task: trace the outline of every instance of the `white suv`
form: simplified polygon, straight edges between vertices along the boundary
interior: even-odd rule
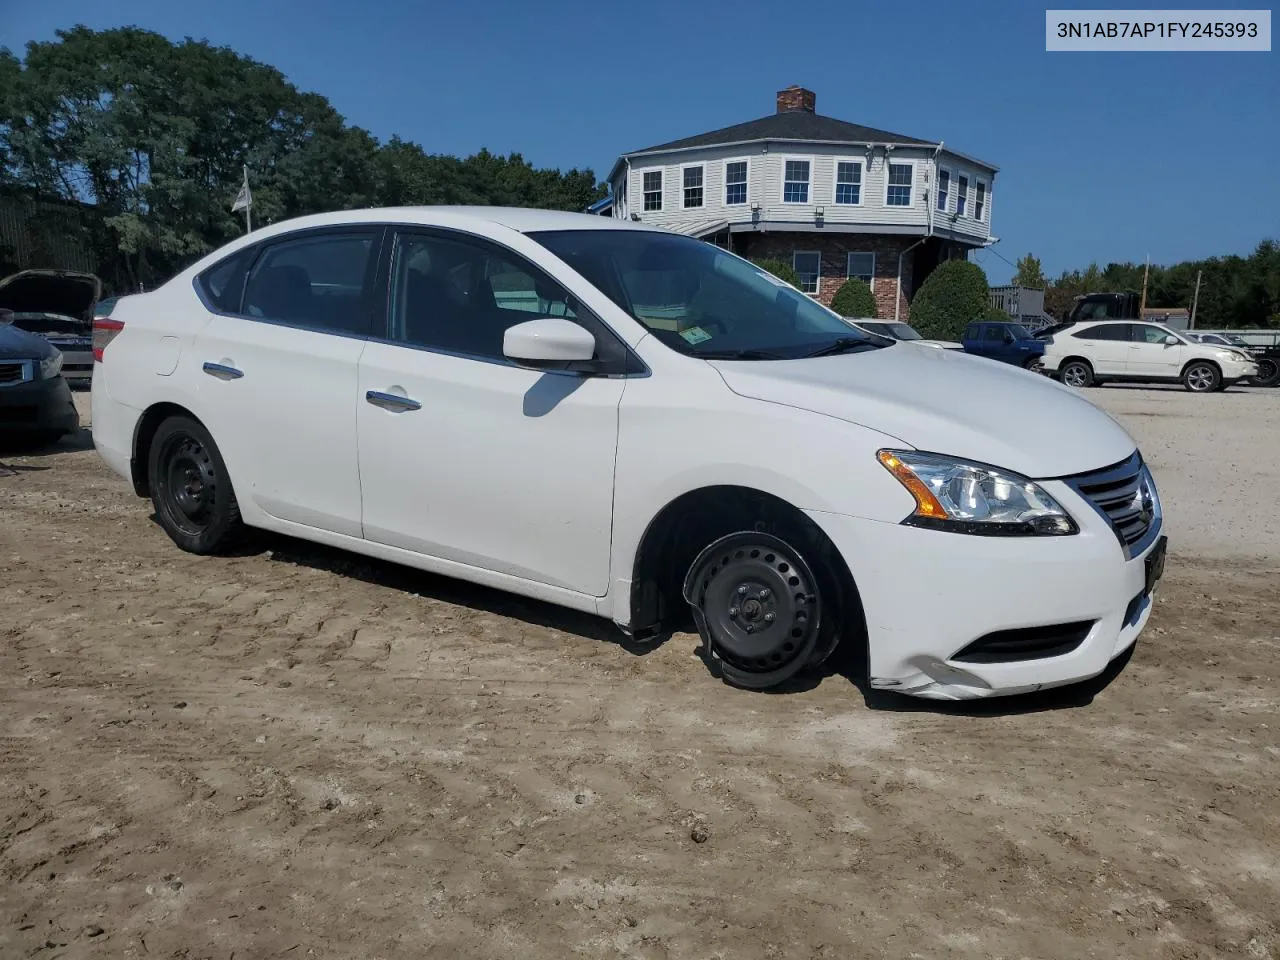
[[[91,426],[100,456],[153,503],[160,525],[182,549],[204,554],[223,550],[245,526],[269,529],[607,616],[636,638],[658,638],[692,621],[710,662],[727,681],[749,688],[773,687],[824,662],[842,640],[863,649],[872,687],[947,699],[1035,690],[1095,676],[1134,642],[1147,621],[1166,549],[1157,489],[1129,434],[1068,388],[1017,368],[870,335],[743,259],[702,241],[620,220],[532,210],[402,208],[311,216],[252,232],[201,260],[156,290],[124,299],[98,326]]]
[[[1211,392],[1256,376],[1259,368],[1253,357],[1245,351],[1231,346],[1197,342],[1167,327],[1155,323],[1131,321],[1079,321],[1068,326],[1055,327],[1040,336],[1045,342],[1044,371],[1072,387],[1081,388],[1108,381],[1149,382],[1180,382],[1191,392]]]

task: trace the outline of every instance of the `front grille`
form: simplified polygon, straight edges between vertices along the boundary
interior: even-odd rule
[[[27,370],[29,365],[24,362],[0,362],[0,384],[15,384],[23,382],[28,378]]]
[[[1096,621],[1089,620],[1046,626],[1012,629],[994,632],[979,638],[957,652],[951,659],[958,662],[977,663],[1005,663],[1048,658],[1070,653],[1083,643]]]
[[[1132,549],[1151,533],[1159,515],[1156,492],[1139,453],[1135,453],[1121,464],[1069,478],[1064,481],[1089,502],[1109,523],[1119,541],[1131,555]]]

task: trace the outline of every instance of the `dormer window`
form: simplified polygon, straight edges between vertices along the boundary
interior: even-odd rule
[[[890,206],[911,206],[914,168],[910,163],[892,163],[888,163],[888,181],[886,197],[886,204]]]
[[[834,202],[838,205],[856,205],[861,203],[861,178],[862,165],[859,161],[839,161],[836,165],[836,181]]]
[[[810,178],[811,164],[809,160],[784,160],[784,169],[783,202],[787,203],[804,204],[809,202]]]
[[[704,174],[703,165],[684,167],[682,174],[683,182],[683,208],[701,208],[704,204],[704,190],[703,186]]]
[[[643,175],[643,208],[645,212],[662,210],[662,171],[646,171]]]

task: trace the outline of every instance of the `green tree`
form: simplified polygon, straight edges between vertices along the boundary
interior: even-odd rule
[[[877,305],[873,292],[866,282],[858,278],[850,278],[838,289],[832,300],[831,309],[842,316],[857,318],[869,318],[877,316]]]
[[[254,223],[264,224],[313,212],[405,203],[475,203],[582,209],[605,192],[590,170],[538,170],[517,154],[504,158],[483,151],[465,159],[427,155],[419,146],[394,138],[384,146],[364,130],[347,124],[322,95],[298,91],[278,70],[228,49],[189,39],[175,44],[159,34],[134,28],[95,31],[81,26],[58,32],[54,41],[29,43],[22,62],[0,47],[0,183],[85,204],[94,212],[101,236],[102,272],[109,287],[136,289],[137,283],[154,284],[188,262],[243,232],[243,220],[229,210],[247,165],[252,190]]]
[[[800,290],[801,282],[799,276],[790,265],[781,260],[766,258],[752,259],[752,263],[781,280],[791,285]]]
[[[911,303],[911,323],[925,338],[959,340],[967,323],[986,317],[989,306],[989,287],[985,274],[978,265],[965,260],[950,260],[941,264],[926,278]]]
[[[1024,288],[1042,290],[1048,285],[1043,273],[1040,260],[1028,253],[1017,261],[1017,271],[1013,279],[1013,283]]]

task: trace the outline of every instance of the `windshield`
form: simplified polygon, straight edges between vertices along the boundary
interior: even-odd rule
[[[1012,323],[1008,324],[1004,324],[1004,328],[1013,336],[1015,340],[1022,340],[1033,339],[1032,335],[1022,324]]]
[[[914,340],[921,339],[921,335],[906,323],[868,323],[862,325],[875,333],[879,333],[900,340]]]
[[[853,351],[884,346],[888,342],[868,335],[799,291],[743,259],[701,240],[678,235],[640,230],[535,231],[528,235],[558,256],[667,345],[683,354],[705,357],[761,360],[790,359],[825,352]]]

